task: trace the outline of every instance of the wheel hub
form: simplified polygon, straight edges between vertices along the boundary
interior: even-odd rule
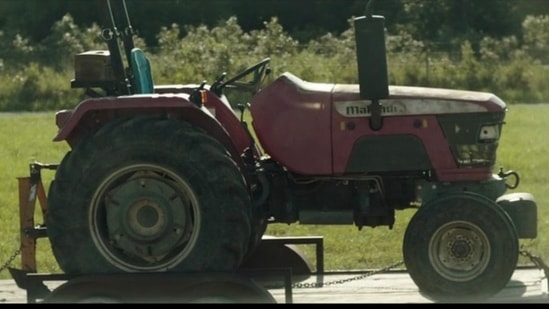
[[[430,247],[430,259],[437,272],[448,279],[456,281],[464,281],[474,277],[479,273],[483,271],[489,261],[490,251],[489,244],[485,235],[477,226],[469,222],[459,222],[448,223],[439,228],[433,236]]]
[[[461,239],[456,239],[455,241],[450,244],[450,249],[449,249],[452,255],[456,258],[460,259],[464,259],[471,254],[472,254],[473,249],[470,245],[467,240]]]
[[[183,199],[171,185],[164,180],[153,177],[140,177],[125,182],[111,190],[105,200],[108,232],[112,245],[120,249],[127,254],[150,262],[157,261],[188,240],[192,224],[190,217],[186,212],[189,207],[189,202]]]
[[[477,241],[472,231],[464,228],[454,228],[447,231],[441,240],[445,243],[447,243],[447,246],[442,247],[439,254],[442,264],[446,267],[462,271],[469,271],[479,263],[482,257],[477,254],[482,250],[482,244]],[[474,250],[475,246],[479,247],[480,250]]]
[[[128,227],[130,228],[130,232],[138,237],[151,238],[161,234],[166,229],[167,225],[165,213],[158,204],[145,197],[144,199],[138,201],[129,207],[128,212]]]

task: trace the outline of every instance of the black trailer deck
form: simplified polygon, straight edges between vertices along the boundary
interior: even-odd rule
[[[73,276],[58,274],[28,273],[20,270],[10,269],[14,280],[0,280],[0,303],[146,303],[414,303],[433,303],[434,301],[422,295],[405,270],[397,265],[392,265],[384,269],[345,271],[324,271],[323,240],[322,236],[300,237],[264,238],[257,256],[237,272],[229,273],[202,272],[198,273],[142,273],[100,274]],[[534,265],[519,266],[505,288],[493,297],[475,302],[490,303],[549,303],[547,272],[533,259]],[[314,245],[316,254],[314,267],[299,251],[298,245]],[[454,302],[467,303],[472,301],[465,298]],[[253,261],[271,261],[271,264],[257,262]],[[266,260],[264,254],[268,254],[271,258]]]
[[[287,303],[303,304],[310,303],[414,303],[434,303],[430,300],[422,296],[405,270],[395,270],[366,276],[370,271],[360,271],[338,271],[312,275],[308,278],[292,285],[290,297],[285,287],[281,286],[275,287],[266,285],[265,288],[271,296],[258,292],[266,298],[256,299],[202,298],[201,302],[214,302],[228,301],[236,303],[246,303],[253,302],[282,304]],[[494,297],[481,302],[486,303],[534,303],[549,304],[549,297],[547,287],[547,279],[541,270],[535,267],[518,267],[506,287]],[[0,280],[0,304],[23,303],[28,303],[26,290],[19,288],[12,279]],[[66,282],[47,274],[37,274],[36,279],[46,275],[48,280],[44,281],[47,286],[54,290]],[[88,298],[86,302],[116,302],[116,299],[107,297]],[[173,299],[169,300],[148,298],[144,302],[155,302],[178,301]],[[461,302],[466,303],[466,298]]]

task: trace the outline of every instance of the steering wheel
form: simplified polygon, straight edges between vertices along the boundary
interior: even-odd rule
[[[212,85],[211,90],[218,95],[221,95],[223,88],[229,85],[233,86],[236,88],[242,88],[251,92],[254,93],[258,91],[262,80],[264,76],[270,73],[270,68],[268,65],[270,62],[270,58],[268,57],[238,73],[237,75],[224,82],[217,83],[217,82]],[[251,82],[239,82],[237,81],[253,72],[255,76]]]

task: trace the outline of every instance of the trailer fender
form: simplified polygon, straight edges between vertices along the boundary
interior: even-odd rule
[[[44,299],[43,303],[207,303],[276,303],[274,297],[263,287],[250,277],[235,273],[137,273],[115,274],[100,274],[86,275],[70,279],[55,289]]]

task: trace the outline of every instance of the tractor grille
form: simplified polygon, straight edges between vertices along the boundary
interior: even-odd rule
[[[452,115],[443,115],[439,117],[439,122],[444,132],[458,167],[492,167],[495,163],[497,150],[504,118],[505,114],[503,113],[483,113]]]
[[[453,153],[456,159],[456,162],[459,167],[488,167],[493,166],[496,160],[496,154],[498,142],[490,144],[459,144],[451,147]]]

